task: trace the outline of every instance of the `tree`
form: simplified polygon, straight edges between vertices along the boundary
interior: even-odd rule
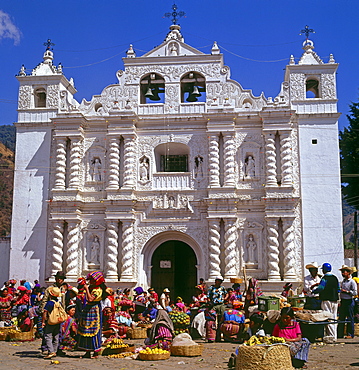
[[[342,190],[345,200],[352,206],[359,210],[359,102],[350,104],[350,113],[347,117],[350,124],[339,133],[340,143],[341,173],[343,186]]]

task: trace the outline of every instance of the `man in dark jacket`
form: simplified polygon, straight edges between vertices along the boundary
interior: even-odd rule
[[[329,263],[324,263],[321,268],[322,268],[324,275],[321,280],[318,286],[313,290],[313,294],[319,293],[319,298],[322,302],[321,303],[321,309],[331,313],[333,319],[337,320],[337,316],[339,295],[340,288],[339,286],[339,282],[336,276],[331,273],[332,267]],[[324,341],[331,342],[335,342],[337,339],[337,324],[330,324],[326,326],[326,337],[323,338]]]

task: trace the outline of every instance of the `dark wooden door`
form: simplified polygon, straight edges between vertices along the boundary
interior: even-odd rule
[[[157,248],[152,257],[152,268],[151,281],[153,287],[160,295],[165,287],[169,288],[171,292],[171,299],[174,300],[177,296],[181,296],[185,302],[190,302],[192,297],[197,280],[197,272],[196,268],[197,260],[194,252],[190,246],[183,242],[172,240],[174,241],[168,241],[162,244]]]

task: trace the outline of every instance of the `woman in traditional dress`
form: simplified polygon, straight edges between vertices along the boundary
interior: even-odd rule
[[[243,333],[245,318],[244,314],[242,312],[229,308],[224,313],[222,319],[222,323],[220,329],[223,334],[224,340],[230,342],[234,342],[236,343],[243,342],[244,338],[243,337]]]
[[[149,344],[153,344],[160,341],[164,341],[171,342],[174,335],[174,328],[173,323],[168,314],[166,310],[162,309],[159,309],[157,315],[150,332],[148,340],[146,340]]]
[[[87,279],[89,281],[89,285],[83,284],[85,291],[85,298],[86,302],[80,315],[78,331],[79,337],[79,341],[78,348],[86,351],[84,358],[98,358],[102,342],[102,322],[101,301],[103,298],[104,293],[106,289],[105,281],[103,273],[99,271],[95,271],[88,274]],[[91,352],[94,351],[93,357],[91,357]]]
[[[204,309],[205,320],[206,340],[210,343],[214,342],[216,338],[217,326],[217,314],[215,310],[213,308],[213,303],[208,303],[205,310]]]
[[[306,338],[302,338],[301,330],[299,324],[294,319],[294,310],[290,307],[285,307],[281,309],[281,314],[279,323],[275,325],[272,335],[277,337],[281,337],[285,339],[290,345],[290,350],[292,358],[293,366],[296,367],[305,368],[306,361],[307,363],[310,344],[309,340]]]
[[[11,308],[13,297],[9,294],[9,290],[6,286],[1,292],[0,290],[0,321],[7,321],[11,320]]]
[[[250,306],[253,306],[258,304],[258,297],[264,294],[258,284],[258,280],[251,278],[248,283],[248,287],[245,295],[245,299],[244,310],[247,317],[249,316],[249,312],[248,310]]]
[[[68,315],[67,320],[61,324],[60,329],[59,347],[58,352],[57,350],[58,355],[65,355],[64,350],[74,350],[77,345],[77,334],[78,326],[75,318],[76,306],[75,304],[71,304],[65,308]]]

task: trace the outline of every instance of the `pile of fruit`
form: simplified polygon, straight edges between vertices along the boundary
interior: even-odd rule
[[[269,345],[277,343],[285,343],[285,339],[283,338],[273,336],[269,337],[266,336],[262,337],[252,336],[246,343],[246,345],[251,346],[256,345],[265,344]]]
[[[190,323],[190,316],[185,313],[177,311],[171,311],[169,314],[174,326],[174,334],[177,335],[184,333],[188,331],[187,329]]]
[[[110,342],[107,343],[106,348],[114,349],[121,348],[125,348],[129,347],[129,345],[124,343],[122,339],[117,338],[113,338]]]
[[[124,353],[109,355],[106,357],[111,358],[125,358],[133,355],[133,353],[129,352],[124,352]]]
[[[140,351],[139,353],[142,354],[167,354],[170,352],[165,350],[164,350],[160,348],[152,348],[152,349],[148,347],[145,349]]]

